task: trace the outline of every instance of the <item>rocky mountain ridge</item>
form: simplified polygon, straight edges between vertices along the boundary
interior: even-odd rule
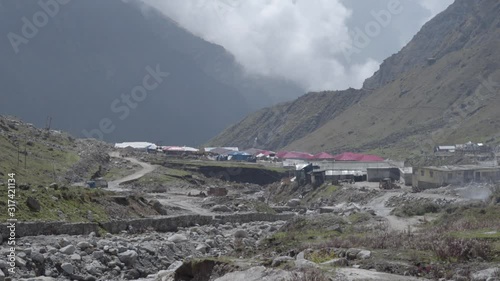
[[[310,126],[310,122],[296,122],[295,126],[285,127],[291,136],[282,142],[277,132],[292,120],[287,119],[261,118],[280,111],[280,106],[265,109],[247,117],[237,125],[231,127],[212,140],[210,144],[239,146],[246,147],[256,137],[264,142],[257,142],[258,146],[269,149],[279,149],[338,152],[348,150],[378,152],[387,156],[399,156],[431,151],[436,144],[459,143],[474,141],[495,144],[500,142],[498,131],[500,127],[498,111],[494,109],[499,103],[500,66],[500,21],[497,16],[500,12],[500,3],[492,0],[470,1],[458,0],[445,11],[427,23],[415,37],[398,53],[385,60],[374,76],[366,80],[362,92],[369,92],[360,96],[353,94],[351,103],[346,103],[343,94],[350,95],[359,91],[338,92],[333,98],[323,93],[311,93],[298,99],[292,103],[304,105],[299,114],[289,117],[293,119],[316,115],[326,117],[318,127]],[[342,105],[342,110],[332,115],[325,104]],[[306,135],[292,133],[306,131]],[[259,136],[273,135],[267,139]]]

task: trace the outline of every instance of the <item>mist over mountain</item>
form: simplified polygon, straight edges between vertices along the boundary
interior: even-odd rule
[[[78,136],[102,138],[108,141],[139,140],[161,141],[175,144],[196,145],[205,141],[227,126],[255,109],[282,100],[269,96],[270,91],[280,91],[289,93],[291,98],[303,92],[296,84],[282,79],[259,79],[246,76],[232,56],[221,47],[198,38],[164,16],[153,11],[145,12],[138,4],[117,0],[102,1],[94,0],[82,1],[48,0],[39,2],[2,0],[0,6],[0,42],[0,73],[1,95],[0,112],[18,116],[39,126],[45,126],[47,116],[52,117],[52,127],[67,130]]]
[[[457,144],[472,141],[495,145],[500,143],[499,103],[500,25],[500,2],[493,0],[470,1],[457,0],[450,7],[427,23],[401,51],[387,58],[376,73],[365,81],[362,89],[356,90],[313,92],[287,103],[260,110],[227,129],[210,143],[215,145],[258,146],[269,149],[340,152],[348,150],[382,152],[389,156],[415,153],[419,155],[425,151],[432,151],[434,146],[441,144]]]

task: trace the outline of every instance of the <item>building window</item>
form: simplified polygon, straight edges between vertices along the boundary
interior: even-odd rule
[[[433,178],[434,172],[432,171],[430,171],[430,177]]]
[[[423,170],[421,170],[421,176],[425,176],[425,171]]]
[[[449,180],[453,179],[453,175],[454,174],[450,173],[448,175],[448,180]]]

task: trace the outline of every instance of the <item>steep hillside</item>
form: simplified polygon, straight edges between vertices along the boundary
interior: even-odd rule
[[[264,104],[274,101],[269,95],[270,89],[280,88],[284,91],[299,92],[297,88],[282,81],[267,80],[268,85],[256,84],[254,80],[247,79],[233,57],[222,48],[196,37],[162,15],[153,11],[145,13],[132,2],[116,0],[104,1],[71,1],[64,5],[50,6],[53,12],[44,24],[37,21],[40,27],[34,26],[36,32],[30,29],[34,22],[34,15],[38,15],[45,10],[40,3],[59,3],[55,1],[22,1],[0,0],[0,33],[5,35],[0,38],[0,82],[2,86],[0,112],[18,116],[41,127],[45,125],[46,116],[52,116],[54,127],[66,130],[76,136],[85,136],[82,131],[93,132],[88,136],[101,137],[95,130],[100,128],[106,141],[140,140],[161,141],[174,144],[197,145],[211,138],[218,132]],[[154,89],[148,90],[147,97],[128,101],[124,100],[123,95],[130,96],[135,87],[143,85],[144,79],[149,73],[148,66],[158,72],[169,73]],[[113,130],[101,130],[100,122],[111,119]],[[247,85],[244,92],[238,89],[241,84]],[[220,104],[232,104],[221,109]],[[233,77],[227,78],[229,72]]]
[[[407,155],[411,152],[418,153],[430,150],[436,143],[458,143],[471,140],[495,143],[500,142],[500,113],[497,109],[499,104],[500,62],[500,2],[493,0],[470,1],[464,0],[457,0],[450,8],[425,25],[409,44],[401,51],[384,62],[378,72],[365,82],[364,89],[370,93],[365,95],[358,101],[359,97],[353,96],[351,106],[340,113],[331,116],[317,129],[303,137],[289,138],[291,142],[278,147],[293,150],[305,150],[313,152],[354,150],[377,151],[388,156]],[[232,127],[225,134],[236,129],[242,132],[254,130],[253,135],[265,133],[258,128],[268,128],[261,119],[258,124],[250,122],[249,128]],[[307,116],[323,113],[312,106],[305,108],[302,115]],[[226,140],[221,144],[245,145],[246,143],[225,139],[224,135],[215,139]],[[266,115],[265,110],[246,118],[241,125],[259,116]],[[326,98],[315,101],[315,104],[327,104],[335,101]],[[304,123],[298,123],[299,128],[291,128],[290,131],[300,131],[307,127]],[[269,121],[276,128],[281,126],[274,121]],[[278,108],[270,108],[267,112],[273,112]]]
[[[355,104],[365,96],[366,91],[350,89],[349,90],[338,92],[332,92],[310,93],[301,97],[293,102],[288,102],[269,108],[262,109],[246,118],[237,124],[230,127],[217,137],[210,141],[211,145],[223,144],[228,145],[233,144],[242,147],[264,147],[270,149],[277,149],[283,147],[292,142],[306,136],[327,123],[330,120],[341,114],[346,109]]]

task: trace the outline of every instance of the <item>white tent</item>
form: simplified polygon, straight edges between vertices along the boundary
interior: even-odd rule
[[[117,143],[115,144],[115,148],[128,148],[128,147],[136,149],[157,149],[157,147],[154,143],[144,142],[124,142],[122,143]]]

